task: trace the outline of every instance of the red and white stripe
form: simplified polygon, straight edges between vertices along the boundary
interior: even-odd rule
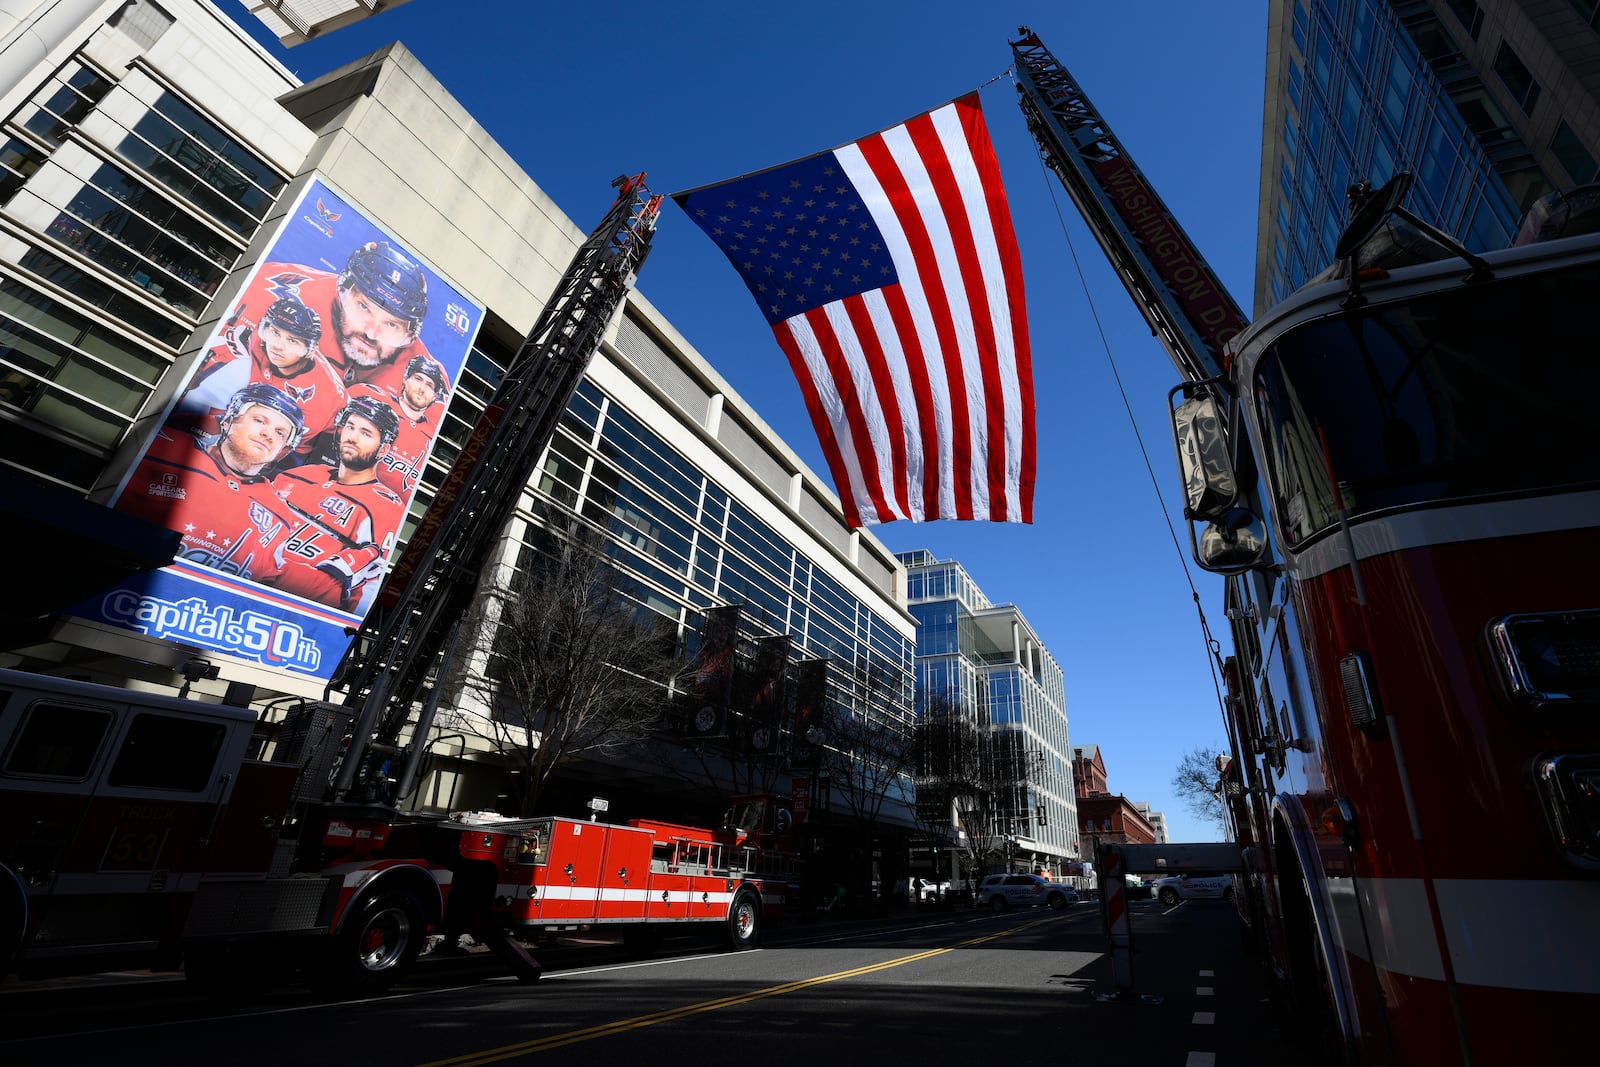
[[[899,276],[898,283],[818,307],[773,326],[802,388],[852,526],[895,520],[972,519],[1031,523],[1035,460],[1034,401],[1021,264],[998,167],[976,93],[834,151],[883,235]]]

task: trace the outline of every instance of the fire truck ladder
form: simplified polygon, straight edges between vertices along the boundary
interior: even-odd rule
[[[1027,27],[1020,27],[1018,41],[1012,42],[1021,109],[1039,146],[1042,160],[1055,172],[1129,292],[1187,383],[1215,379],[1223,374],[1223,344],[1248,324],[1244,315],[1069,72]]]
[[[1246,317],[1069,72],[1027,27],[1021,27],[1012,45],[1021,109],[1045,163],[1054,171],[1187,386],[1202,388],[1225,375],[1225,345],[1248,326]],[[1229,842],[1149,846],[1103,843],[1097,855],[1102,915],[1109,943],[1116,997],[1133,991],[1132,938],[1125,879],[1129,872],[1239,874],[1246,868],[1239,844]],[[1240,477],[1249,480],[1248,468],[1241,468]]]
[[[613,182],[621,191],[606,216],[577,251],[532,331],[528,334],[380,595],[380,609],[368,616],[339,675],[347,690],[346,706],[358,709],[348,749],[332,783],[329,802],[394,807],[411,789],[433,720],[437,689],[418,714],[407,745],[399,741],[431,671],[443,671],[457,632],[477,591],[480,575],[607,328],[623,303],[650,248],[662,197],[648,193],[641,174]]]

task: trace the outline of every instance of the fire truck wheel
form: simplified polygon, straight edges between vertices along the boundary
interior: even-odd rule
[[[759,943],[762,917],[762,908],[759,896],[753,890],[741,889],[735,896],[726,923],[726,934],[730,949],[740,951],[754,947]]]
[[[1308,931],[1306,948],[1313,970],[1312,981],[1301,984],[1297,990],[1300,1001],[1298,1006],[1304,1031],[1310,1035],[1318,1054],[1317,1067],[1347,1067],[1355,1061],[1338,1024],[1334,1000],[1335,994],[1329,966],[1319,939]]]
[[[376,892],[354,906],[331,948],[330,955],[310,978],[318,992],[338,994],[367,994],[385,990],[406,973],[419,955],[426,933],[423,908],[414,895],[404,890]]]

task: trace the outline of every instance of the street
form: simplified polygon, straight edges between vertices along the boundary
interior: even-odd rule
[[[705,1056],[778,1065],[896,1060],[937,1064],[1049,1056],[1051,1062],[1233,1067],[1299,1062],[1308,1058],[1278,1036],[1252,963],[1242,953],[1231,908],[1211,901],[1167,908],[1153,902],[1134,903],[1135,990],[1113,997],[1097,906],[1089,902],[1058,912],[1039,908],[907,915],[885,922],[820,922],[771,931],[763,949],[733,955],[703,941],[671,938],[660,957],[631,962],[604,937],[575,939],[541,955],[550,969],[540,983],[522,986],[498,974],[486,956],[422,962],[411,979],[385,997],[325,1005],[292,986],[251,996],[248,1008],[209,1001],[176,977],[6,986],[0,1000],[8,1038],[0,1043],[0,1060],[10,1065],[110,1062],[121,1064],[408,1064],[459,1067],[543,1058],[547,1063],[654,1056],[678,1063]]]

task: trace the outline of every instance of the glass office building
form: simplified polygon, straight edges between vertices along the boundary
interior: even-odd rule
[[[916,621],[916,677],[919,714],[950,714],[977,725],[991,740],[984,754],[985,825],[960,827],[969,835],[984,834],[994,864],[1006,863],[1016,869],[1045,867],[1059,876],[1066,862],[1081,859],[1062,669],[1015,604],[993,604],[958,562],[937,559],[924,549],[898,554],[906,570],[908,606]]]
[[[1416,176],[1407,207],[1476,250],[1504,247],[1530,203],[1544,192],[1594,180],[1600,151],[1600,108],[1596,107],[1600,48],[1592,4],[1571,0],[1534,5],[1502,0],[1288,0],[1274,4],[1270,12],[1255,312],[1260,313],[1330,266],[1337,237],[1347,217],[1346,190],[1354,181],[1369,180],[1375,188],[1402,169]]]

